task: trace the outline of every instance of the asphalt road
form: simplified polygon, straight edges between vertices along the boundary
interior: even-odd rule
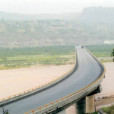
[[[78,65],[77,70],[75,70],[73,74],[69,77],[61,82],[57,84],[52,87],[49,88],[44,91],[40,92],[36,94],[20,100],[12,103],[5,106],[4,107],[5,110],[9,110],[9,113],[12,114],[24,114],[24,113],[36,108],[54,101],[70,94],[77,91],[86,86],[87,86],[94,81],[100,76],[102,69],[96,60],[90,55],[86,49],[81,48],[77,48],[77,57]],[[2,108],[0,108],[0,114],[2,114]]]

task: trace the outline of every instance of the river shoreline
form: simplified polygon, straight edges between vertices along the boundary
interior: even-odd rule
[[[66,72],[70,71],[70,69],[75,65],[71,64],[73,65],[60,65],[56,66],[56,65],[51,66],[53,65],[46,66],[48,65],[44,66],[45,65],[34,66],[30,68],[11,69],[7,70],[0,70],[0,99],[11,96],[15,94],[17,94],[25,91],[32,88],[37,87],[44,84],[56,79],[56,78],[62,76],[60,75],[64,75]]]

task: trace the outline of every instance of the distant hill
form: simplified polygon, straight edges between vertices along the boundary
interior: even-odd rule
[[[93,7],[89,8],[85,8],[82,12],[83,13],[77,13],[55,14],[54,15],[50,14],[44,14],[32,15],[20,14],[10,13],[0,12],[0,47],[8,48],[23,47],[45,46],[49,45],[66,44],[80,44],[84,45],[91,44],[102,44],[106,41],[110,41],[114,40],[114,8]]]
[[[82,12],[79,18],[81,21],[92,22],[101,22],[110,23],[114,22],[114,7],[110,8],[106,7],[91,7],[89,8],[85,8]]]
[[[75,20],[87,22],[104,22],[108,23],[109,22],[114,22],[114,7],[110,8],[106,7],[87,7],[89,8],[85,8],[82,12],[73,12],[69,13],[53,14],[22,14],[14,13],[2,12],[1,10],[0,15],[0,20],[4,19],[5,20],[48,20],[46,19],[50,20],[54,20],[56,19],[59,20]]]

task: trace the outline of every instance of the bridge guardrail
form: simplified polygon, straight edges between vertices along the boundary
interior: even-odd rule
[[[95,80],[95,81],[84,88],[83,88],[80,90],[69,95],[55,101],[45,105],[41,107],[39,107],[35,109],[25,113],[26,114],[42,114],[46,112],[48,112],[57,108],[64,106],[64,105],[69,103],[77,99],[77,100],[81,98],[82,97],[84,96],[82,95],[87,95],[88,94],[97,88],[102,80],[103,80],[105,74],[105,70],[106,72],[104,65],[91,53],[88,49],[88,51],[99,64],[103,69],[103,71],[98,79]]]
[[[69,72],[67,72],[61,76],[57,78],[56,79],[49,82],[40,86],[33,88],[32,88],[21,93],[16,94],[12,96],[7,97],[2,99],[0,99],[0,106],[2,106],[11,102],[14,102],[15,101],[23,98],[31,95],[41,91],[50,87],[56,84],[65,79],[69,77],[69,75],[73,72],[76,67],[77,63],[76,65],[76,56],[77,56],[75,51],[75,56],[76,54],[75,59],[75,64]]]

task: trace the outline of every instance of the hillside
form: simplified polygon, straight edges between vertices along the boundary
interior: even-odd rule
[[[89,8],[85,8],[82,12],[79,18],[79,20],[86,22],[94,22],[109,23],[114,23],[114,7],[106,7],[108,8],[102,7],[91,7]]]
[[[83,12],[77,15],[73,15],[76,13],[71,13],[69,17],[69,18],[65,19],[65,15],[59,16],[58,18],[54,15],[53,14],[54,19],[51,17],[47,16],[43,14],[44,17],[39,16],[40,18],[34,16],[21,14],[0,13],[0,47],[9,48],[28,47],[53,45],[62,44],[81,44],[85,45],[90,44],[103,44],[104,42],[105,41],[110,40],[114,40],[114,17],[113,12],[114,14],[114,8],[113,8],[91,7],[93,8],[87,8],[83,10]]]

